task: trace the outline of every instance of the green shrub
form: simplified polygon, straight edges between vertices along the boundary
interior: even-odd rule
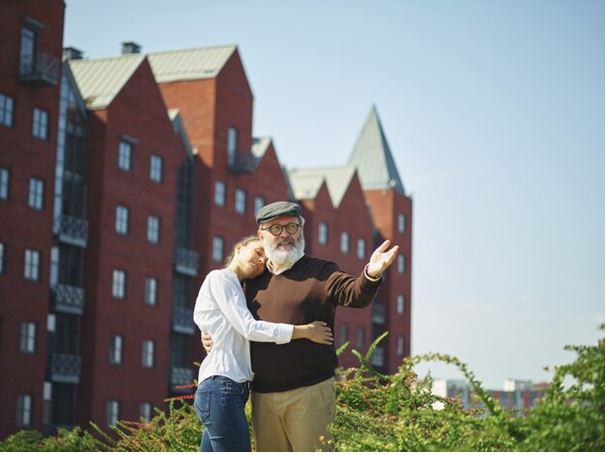
[[[568,346],[564,348],[576,353],[578,358],[573,363],[555,368],[554,377],[545,395],[526,416],[520,417],[504,410],[484,389],[466,365],[454,357],[432,353],[406,359],[394,375],[383,375],[374,370],[369,362],[375,347],[386,337],[386,333],[376,340],[365,355],[353,350],[360,362],[360,368],[339,369],[337,385],[337,415],[331,427],[331,436],[324,441],[324,450],[353,451],[604,451],[604,337],[593,346]],[[119,422],[111,431],[104,431],[93,423],[90,432],[81,429],[61,430],[57,436],[45,438],[37,431],[21,431],[0,442],[0,451],[197,451],[202,429],[191,403],[177,400],[169,402],[168,412],[155,408],[155,415],[150,422]],[[421,361],[441,361],[457,366],[471,385],[475,398],[483,403],[484,409],[465,410],[459,399],[444,399],[431,394],[432,377],[419,379],[412,369]],[[440,411],[433,408],[436,401],[445,405]],[[245,410],[250,423],[250,402]],[[566,388],[564,382],[573,382]]]

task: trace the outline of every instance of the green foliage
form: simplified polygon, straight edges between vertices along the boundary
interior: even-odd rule
[[[555,368],[553,380],[545,395],[528,415],[519,417],[503,409],[485,390],[466,365],[455,357],[431,353],[406,359],[394,375],[383,375],[373,369],[370,360],[373,352],[387,335],[386,332],[375,341],[366,354],[353,351],[360,362],[360,368],[339,369],[337,387],[337,415],[323,449],[342,451],[604,451],[604,370],[604,337],[593,346],[566,346],[578,356],[573,363]],[[151,422],[120,422],[108,432],[93,424],[90,432],[81,429],[61,430],[57,436],[46,438],[36,431],[21,431],[0,442],[0,451],[197,451],[202,428],[190,402],[170,401],[167,413],[157,408]],[[471,385],[475,398],[483,403],[483,410],[466,410],[459,399],[444,399],[431,394],[432,377],[418,378],[412,369],[420,362],[437,360],[456,366]],[[250,402],[245,410],[250,423]],[[436,410],[435,403],[441,403],[444,409]]]

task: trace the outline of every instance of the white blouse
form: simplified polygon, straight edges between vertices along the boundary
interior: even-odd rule
[[[212,270],[206,277],[201,287],[195,304],[193,317],[196,324],[202,333],[211,334],[213,343],[212,348],[200,366],[198,378],[199,383],[210,376],[217,375],[225,376],[237,382],[252,381],[254,374],[251,367],[249,340],[281,344],[288,343],[291,339],[294,328],[293,324],[273,323],[255,320],[248,309],[243,291],[236,274],[227,269]]]

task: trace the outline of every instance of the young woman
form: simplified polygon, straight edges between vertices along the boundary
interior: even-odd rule
[[[200,451],[251,451],[250,439],[244,409],[249,393],[249,383],[253,378],[250,359],[249,340],[282,344],[298,338],[306,338],[319,344],[331,344],[333,340],[331,331],[323,320],[304,325],[296,325],[258,321],[254,319],[247,307],[242,285],[242,281],[261,275],[265,266],[265,257],[261,241],[256,237],[247,237],[236,244],[223,269],[211,271],[206,277],[199,292],[194,309],[194,320],[202,333],[212,333],[214,346],[200,366],[195,402],[196,413],[205,426],[200,446]]]

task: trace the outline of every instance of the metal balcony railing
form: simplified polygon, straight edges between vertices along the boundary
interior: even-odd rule
[[[183,248],[178,247],[175,250],[174,262],[175,270],[180,273],[191,276],[196,276],[198,273],[199,256],[197,252]]]
[[[55,220],[55,232],[58,233],[59,239],[62,242],[76,246],[83,247],[83,248],[87,246],[88,232],[88,221],[82,218],[61,214]]]
[[[193,384],[193,370],[189,368],[172,367],[171,370],[171,390],[176,391],[180,391],[179,386],[185,386]]]
[[[85,297],[84,289],[63,284],[57,284],[52,289],[52,295],[55,306],[55,310],[60,312],[79,315],[83,314],[85,302],[84,295]]]
[[[52,85],[57,85],[60,74],[60,62],[59,58],[53,56],[42,52],[37,52],[32,54],[21,55],[19,70],[19,76],[21,81],[26,83]]]
[[[195,333],[194,329],[193,316],[193,310],[192,308],[173,306],[172,311],[172,326],[174,331],[180,333],[189,335],[193,335]]]
[[[68,383],[79,383],[81,371],[81,359],[79,355],[57,353],[53,353],[51,359],[50,371],[51,373],[51,380],[55,382]]]
[[[377,303],[373,303],[372,310],[372,319],[373,323],[378,324],[384,324],[385,322],[385,308],[383,304]]]
[[[371,359],[371,365],[374,366],[380,367],[384,366],[384,349],[381,347],[377,347],[373,353]]]

